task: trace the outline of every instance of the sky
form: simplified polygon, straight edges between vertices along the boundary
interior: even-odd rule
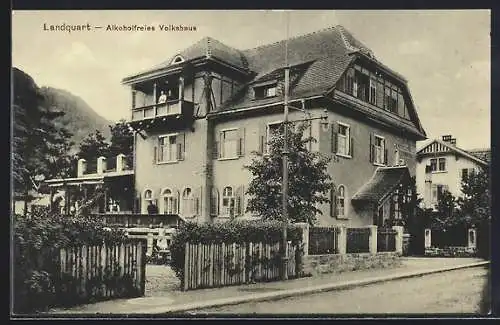
[[[234,48],[247,49],[286,38],[286,22],[284,12],[271,10],[175,11],[105,11],[66,11],[14,11],[12,15],[12,64],[32,76],[38,85],[65,89],[85,100],[98,114],[112,121],[117,121],[122,118],[129,119],[131,114],[131,90],[120,83],[123,78],[161,63],[205,36],[210,36]],[[290,12],[289,36],[297,36],[340,24],[371,49],[379,60],[406,78],[422,124],[430,140],[449,133],[457,138],[457,145],[465,149],[490,147],[490,10],[456,10],[366,11],[300,10]],[[43,26],[63,24],[88,24],[105,28],[78,32],[46,31]],[[107,24],[155,26],[155,31],[106,31]],[[171,25],[195,26],[197,31],[160,31],[159,24]]]

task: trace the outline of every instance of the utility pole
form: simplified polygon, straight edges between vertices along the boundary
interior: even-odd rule
[[[288,244],[287,236],[288,218],[289,220],[288,211],[288,157],[289,153],[288,142],[288,115],[289,109],[288,105],[289,89],[289,74],[288,57],[289,17],[288,12],[285,12],[286,24],[285,54],[285,66],[284,73],[285,71],[284,108],[284,117],[283,124],[284,142],[282,155],[283,167],[282,194],[282,236],[281,255],[282,259],[281,278],[283,281],[288,279],[287,269],[288,261],[287,242]]]

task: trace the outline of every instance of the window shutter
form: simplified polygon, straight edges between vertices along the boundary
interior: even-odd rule
[[[332,123],[331,126],[331,152],[336,154],[337,152],[337,132],[338,130],[337,123]]]
[[[178,138],[179,143],[177,145],[177,159],[180,160],[184,160],[185,156],[185,134],[181,134]]]
[[[369,151],[369,162],[373,163],[374,161],[375,153],[374,151],[375,149],[373,135],[374,134],[370,133]]]
[[[241,128],[239,129],[238,146],[238,156],[240,157],[244,156],[245,152],[245,128]]]
[[[156,164],[158,161],[158,148],[156,145],[153,149],[153,164]]]
[[[332,141],[332,137],[330,135],[330,131],[327,124],[325,128],[320,122],[319,127],[319,145],[318,145],[320,153],[328,153],[332,145],[329,141]]]
[[[243,208],[244,196],[244,186],[239,186],[236,192],[236,215],[241,216],[242,216],[244,212]]]
[[[336,205],[337,201],[336,190],[334,186],[332,186],[332,187],[330,190],[330,216],[332,217],[336,217]]]
[[[352,157],[354,157],[353,152],[354,151],[353,148],[353,144],[354,142],[352,136],[350,138],[349,153],[349,155]]]
[[[387,165],[388,163],[388,149],[384,149],[384,164]]]
[[[180,212],[180,193],[178,190],[173,192],[174,196],[173,200],[174,200],[173,204],[174,208],[174,212],[175,214],[179,214]]]
[[[210,214],[213,216],[217,216],[219,212],[219,194],[217,188],[213,187],[212,187],[211,191],[210,204]]]
[[[212,158],[214,159],[218,159],[219,157],[219,142],[217,141],[215,141],[213,145],[212,152]]]

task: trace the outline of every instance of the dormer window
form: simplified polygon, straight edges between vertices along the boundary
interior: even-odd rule
[[[254,87],[255,97],[255,99],[260,99],[264,98],[275,97],[277,94],[277,86],[276,82],[271,84],[263,85]]]
[[[176,56],[175,56],[171,63],[172,64],[176,64],[184,62],[184,58],[182,56],[178,55]]]

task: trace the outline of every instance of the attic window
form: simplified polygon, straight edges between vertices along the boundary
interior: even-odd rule
[[[254,87],[255,97],[255,99],[260,99],[264,98],[275,97],[277,94],[277,84],[276,83],[263,86]]]
[[[184,60],[182,56],[178,55],[172,60],[172,64],[175,64],[184,62]]]

